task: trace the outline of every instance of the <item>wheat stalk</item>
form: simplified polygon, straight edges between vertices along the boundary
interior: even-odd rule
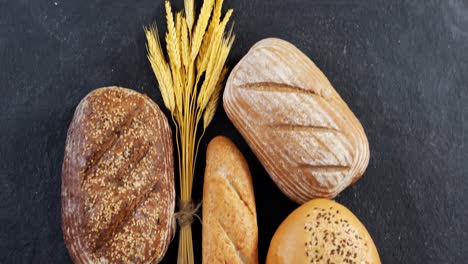
[[[194,21],[194,0],[184,0],[185,12],[178,12],[174,18],[170,2],[166,0],[165,5],[167,26],[168,30],[165,36],[168,59],[164,56],[156,26],[145,27],[148,57],[157,80],[165,106],[169,109],[176,128],[176,141],[178,156],[180,191],[179,211],[183,208],[193,208],[192,203],[192,190],[196,159],[201,138],[214,117],[223,85],[223,81],[228,71],[225,63],[234,40],[232,30],[226,35],[225,30],[233,11],[228,10],[221,21],[223,0],[204,0],[197,21]],[[178,263],[193,263],[193,245],[190,221],[186,223],[180,223]],[[203,122],[202,133],[198,133],[199,122]],[[203,74],[204,76],[203,83],[199,83]]]

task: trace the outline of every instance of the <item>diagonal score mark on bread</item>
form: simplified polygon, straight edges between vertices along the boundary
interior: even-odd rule
[[[124,166],[120,168],[116,174],[115,179],[115,181],[119,183],[121,186],[124,176],[129,174],[131,170],[132,169],[138,167],[140,163],[148,154],[153,144],[149,142],[145,142],[141,147],[136,148],[135,147],[136,151],[132,151],[132,153],[129,159],[129,162],[127,166]]]
[[[117,223],[117,224],[114,228],[110,230],[106,230],[99,235],[98,244],[97,242],[93,251],[95,252],[102,251],[106,249],[111,245],[113,236],[118,233],[131,221],[134,216],[136,211],[142,207],[142,206],[157,189],[160,188],[158,182],[157,182],[151,186],[141,195],[132,201],[127,210],[124,210],[124,214]],[[101,234],[105,234],[106,235],[101,237]]]
[[[246,83],[239,86],[238,88],[252,91],[265,92],[291,93],[308,94],[306,95],[316,96],[321,98],[325,100],[329,100],[329,97],[325,97],[313,90],[287,84],[270,82],[258,82],[254,83]]]
[[[118,142],[121,137],[123,131],[127,129],[132,125],[134,121],[136,116],[137,116],[141,113],[142,109],[140,106],[138,106],[130,112],[124,119],[122,123],[118,125],[114,128],[109,130],[108,134],[103,138],[109,138],[101,144],[100,149],[94,152],[91,156],[90,161],[88,165],[83,172],[82,183],[86,181],[89,176],[94,173],[103,156],[107,153],[112,150],[112,149]]]
[[[217,219],[217,223],[225,235],[228,239],[230,243],[237,255],[241,263],[247,263],[246,258],[241,251],[237,246],[232,237],[227,231],[227,230],[224,226],[219,219]]]
[[[254,211],[249,205],[245,199],[243,198],[238,189],[234,186],[233,182],[229,178],[229,176],[224,173],[220,173],[225,180],[227,184],[230,188],[235,193],[238,198],[244,205],[252,215],[255,215]]]
[[[345,173],[346,172],[350,169],[350,165],[328,165],[330,164],[324,165],[323,165],[303,164],[300,163],[296,166],[304,170],[309,170],[316,173],[332,173],[341,172]]]
[[[343,134],[343,132],[335,128],[317,125],[292,124],[282,123],[273,123],[275,124],[263,125],[263,127],[268,128],[276,132],[292,132],[290,133],[305,132],[310,133],[309,136],[314,139],[321,148],[327,153],[334,157],[334,161],[331,161],[331,164],[323,165],[309,164],[311,163],[303,164],[297,164],[297,168],[312,170],[316,172],[335,172],[339,171],[341,172],[345,172],[350,169],[350,162],[347,155],[341,158],[346,160],[344,165],[338,164],[340,163],[340,159],[335,152],[332,151],[328,145],[324,143],[316,133],[326,133]],[[349,153],[352,160],[352,153]]]
[[[305,91],[310,91],[323,98],[327,98],[337,97],[337,94],[328,80],[321,71],[316,71],[317,67],[310,59],[305,56],[292,44],[278,39],[270,38],[259,42],[250,49],[248,53],[238,64],[232,71],[236,73],[231,75],[229,79],[235,87],[257,83],[270,85],[284,85]]]
[[[95,252],[106,246],[115,234],[119,232],[131,219],[134,214],[141,206],[147,199],[152,192],[157,188],[158,182],[157,182],[152,185],[148,185],[148,186],[140,195],[130,201],[126,208],[122,208],[121,212],[114,216],[113,218],[118,220],[113,220],[111,225],[104,229],[98,234],[97,239],[94,250]],[[128,175],[131,169],[138,167],[140,163],[148,154],[152,146],[152,143],[144,143],[144,145],[137,150],[131,157],[128,165],[124,167],[116,174],[115,181],[121,185],[123,180],[124,175]]]
[[[274,130],[285,131],[289,131],[293,132],[294,131],[315,132],[319,133],[322,132],[342,133],[342,132],[334,128],[330,127],[308,124],[309,125],[299,124],[277,123],[265,125],[262,126],[270,128]]]

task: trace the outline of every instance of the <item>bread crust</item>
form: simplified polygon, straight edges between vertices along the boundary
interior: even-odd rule
[[[254,45],[248,53],[233,70],[228,79],[223,97],[224,107],[228,116],[252,149],[278,187],[290,198],[300,204],[317,197],[332,198],[361,177],[367,167],[369,159],[369,145],[361,124],[324,75],[310,59],[290,43],[279,39],[265,39]]]
[[[226,263],[250,263],[254,264],[258,263],[258,252],[257,248],[258,238],[256,211],[252,181],[248,166],[243,156],[234,144],[227,137],[217,136],[209,143],[207,151],[203,195],[203,201],[202,262],[207,264]]]
[[[380,259],[374,243],[371,237],[365,227],[350,210],[340,204],[330,200],[324,199],[315,199],[304,204],[291,213],[280,225],[274,235],[271,241],[267,257],[266,264],[286,264],[293,263],[297,264],[320,263],[351,263],[380,264]]]
[[[156,104],[146,96],[132,90],[118,87],[106,87],[92,91],[78,105],[68,131],[62,170],[62,226],[65,242],[74,263],[150,263],[159,262],[167,250],[171,237],[175,197],[173,166],[172,134],[166,118]]]

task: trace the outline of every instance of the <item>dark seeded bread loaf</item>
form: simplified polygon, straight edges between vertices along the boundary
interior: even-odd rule
[[[68,132],[62,172],[62,226],[66,245],[72,258],[75,263],[142,263],[159,262],[165,253],[171,238],[171,229],[175,195],[173,176],[173,154],[170,128],[166,118],[155,103],[146,96],[128,89],[115,87],[96,89],[81,101],[76,110]]]

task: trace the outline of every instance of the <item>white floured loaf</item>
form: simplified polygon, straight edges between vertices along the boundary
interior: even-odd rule
[[[277,185],[289,197],[300,204],[317,197],[328,198],[334,197],[344,189],[362,176],[368,164],[369,156],[369,147],[367,138],[361,124],[324,75],[311,60],[293,45],[283,40],[270,38],[258,42],[238,64],[229,76],[223,98],[226,113],[247,142]]]

